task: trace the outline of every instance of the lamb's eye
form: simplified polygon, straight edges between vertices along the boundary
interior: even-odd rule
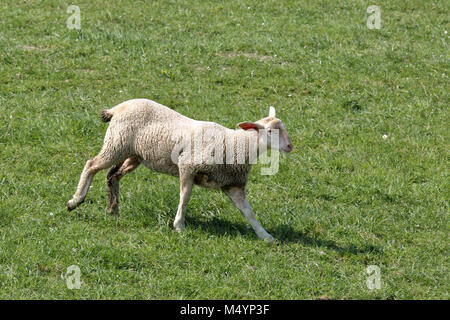
[[[266,130],[268,134],[271,134],[272,130],[271,128],[267,128]]]

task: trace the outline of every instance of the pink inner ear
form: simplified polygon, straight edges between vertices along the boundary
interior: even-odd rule
[[[243,122],[245,123],[240,123],[239,126],[241,128],[244,130],[249,130],[253,129],[254,130],[258,130],[258,126],[257,128],[256,124],[249,122]]]

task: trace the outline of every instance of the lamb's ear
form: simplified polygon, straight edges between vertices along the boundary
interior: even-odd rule
[[[237,125],[244,130],[251,130],[251,129],[255,130],[264,129],[264,126],[258,123],[253,122],[249,122],[245,121],[247,122],[242,122]]]
[[[276,116],[276,112],[274,107],[272,106],[270,106],[269,111],[269,117],[274,117]]]

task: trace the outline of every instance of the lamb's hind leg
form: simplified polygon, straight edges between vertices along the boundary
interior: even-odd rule
[[[108,194],[108,212],[112,214],[118,215],[119,192],[120,186],[120,180],[125,174],[129,173],[137,168],[140,164],[140,159],[137,157],[131,157],[124,161],[114,166],[110,169],[107,176]]]
[[[86,196],[90,186],[93,178],[96,173],[103,169],[105,169],[118,162],[123,160],[108,151],[105,147],[98,155],[87,161],[83,170],[81,174],[77,189],[71,200],[68,201],[67,205],[67,209],[70,211],[74,209],[81,204],[84,200]]]

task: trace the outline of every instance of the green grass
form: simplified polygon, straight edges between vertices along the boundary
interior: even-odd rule
[[[381,1],[381,30],[368,30],[366,9],[372,1],[176,1],[1,1],[0,8],[0,298],[29,299],[164,299],[168,298],[213,299],[316,299],[324,295],[334,299],[449,299],[449,38],[448,1]],[[178,201],[178,179],[140,168],[121,181],[121,215],[118,219],[107,214],[106,171],[96,175],[86,203],[70,214],[64,206],[75,190],[84,162],[100,150],[106,126],[98,120],[98,111],[136,97],[153,99],[195,119],[215,121],[233,129],[239,121],[263,118],[272,104],[286,125],[294,144],[294,152],[281,158],[279,172],[273,176],[260,176],[260,164],[253,169],[248,187],[248,198],[261,222],[280,242],[272,247],[258,240],[242,216],[222,193],[196,188],[188,208],[186,232],[180,235],[171,228]],[[63,277],[69,265],[81,267],[81,289],[69,290]],[[70,30],[65,27],[70,3],[81,7],[82,30]],[[369,290],[366,284],[368,264],[380,266],[382,285],[380,290]]]

